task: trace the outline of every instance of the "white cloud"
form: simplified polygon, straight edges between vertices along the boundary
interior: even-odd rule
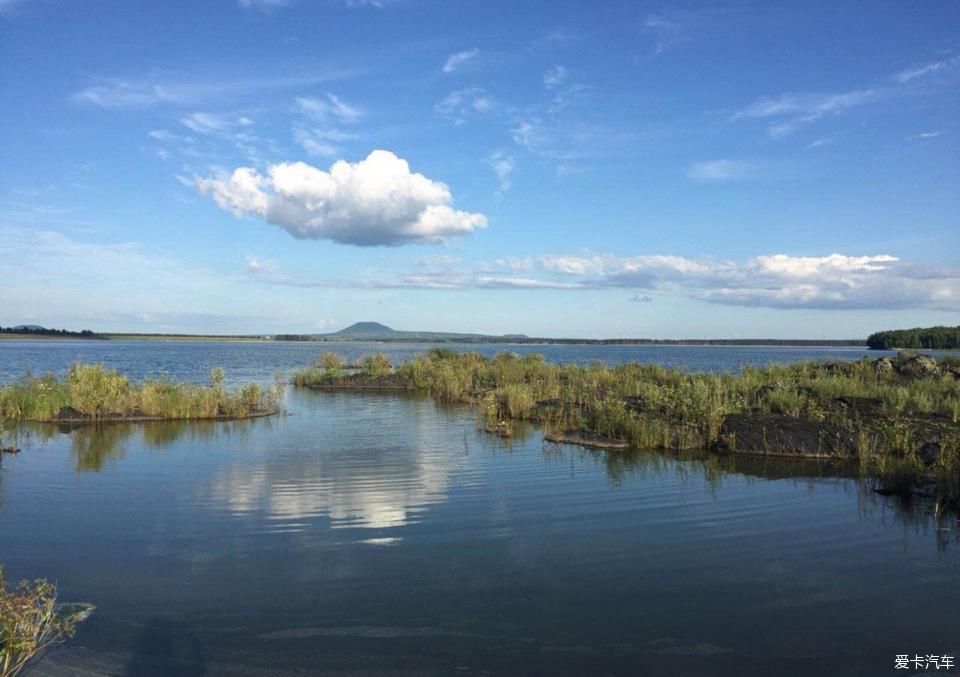
[[[292,4],[292,0],[238,0],[239,6],[245,9],[255,9],[266,12],[269,12],[275,9],[288,7]]]
[[[243,116],[232,116],[200,112],[195,112],[181,118],[179,122],[196,133],[207,135],[219,135],[230,133],[239,128],[251,126],[253,122],[250,118]],[[155,136],[151,133],[154,138],[160,138]]]
[[[450,206],[453,200],[449,188],[418,173],[412,173],[407,162],[387,150],[375,150],[365,160],[354,163],[338,160],[327,172],[302,162],[276,164],[269,167],[265,176],[248,167],[239,167],[231,175],[197,180],[197,189],[204,194],[210,194],[221,208],[231,211],[237,216],[250,215],[281,227],[295,237],[302,239],[326,239],[360,246],[393,245],[422,242],[438,242],[449,237],[463,235],[486,226],[486,217],[482,214],[455,210]]]
[[[894,79],[901,84],[905,84],[915,80],[935,73],[942,72],[960,65],[960,56],[955,56],[949,58],[933,62],[918,65],[907,68],[895,74]]]
[[[311,129],[295,125],[293,132],[294,140],[311,155],[322,157],[333,157],[341,152],[340,143],[358,138],[356,135],[333,129],[326,130],[322,129]]]
[[[653,255],[630,257],[588,253],[576,255],[541,256],[540,263],[544,270],[562,274],[564,279],[577,278],[584,288],[601,288],[620,287],[679,294],[716,303],[783,308],[830,308],[925,309],[960,310],[960,268],[936,268],[903,262],[893,255],[854,256],[835,254],[817,257],[791,256],[782,254],[757,256],[741,264],[729,261],[695,260],[675,256]]]
[[[511,188],[511,177],[514,167],[514,158],[499,150],[488,156],[487,163],[493,171],[498,181],[497,197],[501,197]]]
[[[336,125],[355,123],[365,115],[359,108],[347,103],[332,93],[327,93],[325,98],[311,98],[301,97],[296,99],[297,109],[307,119],[307,123],[295,123],[293,127],[294,140],[312,156],[332,157],[342,153],[340,143],[359,138],[356,134],[344,131]]]
[[[762,119],[771,120],[767,131],[771,137],[780,137],[789,135],[803,126],[814,122],[828,115],[836,115],[856,107],[875,101],[883,94],[882,90],[870,88],[841,93],[827,94],[787,94],[771,99],[766,98],[758,100],[733,115],[732,120],[749,119]]]
[[[586,93],[589,89],[586,85],[570,81],[570,73],[566,67],[558,65],[547,70],[543,76],[543,83],[546,90],[553,93],[553,98],[547,111],[551,113],[558,113],[567,107],[578,97]]]
[[[738,180],[748,178],[753,168],[749,163],[742,161],[722,159],[718,160],[697,162],[688,167],[687,174],[688,178],[703,181],[721,181]]]
[[[932,131],[928,132],[923,132],[913,135],[906,137],[910,140],[924,139],[935,138],[941,136],[942,132],[940,131]]]
[[[954,56],[947,59],[908,68],[885,78],[874,85],[844,92],[828,93],[788,93],[772,98],[760,98],[734,114],[730,120],[759,119],[769,121],[768,132],[771,137],[784,137],[805,126],[827,117],[839,115],[849,111],[914,89],[935,74],[951,72],[960,67],[960,56]]]
[[[166,142],[174,142],[179,141],[181,137],[167,130],[161,129],[156,129],[148,132],[148,136],[159,141]]]
[[[443,73],[450,73],[454,72],[469,60],[473,59],[478,55],[480,50],[476,48],[473,48],[452,54],[447,58],[442,68]]]
[[[560,86],[567,80],[569,73],[565,67],[557,65],[551,68],[546,71],[543,77],[544,86],[548,89],[554,89]]]
[[[213,100],[222,103],[224,99],[263,91],[304,87],[348,77],[351,71],[330,71],[303,77],[290,76],[236,80],[199,80],[168,78],[161,78],[151,74],[136,78],[98,78],[89,86],[73,94],[72,99],[78,102],[113,109],[140,108],[161,105],[194,105]]]
[[[646,32],[650,33],[654,39],[654,52],[660,54],[675,45],[684,40],[684,32],[681,23],[674,17],[669,17],[664,14],[651,14],[644,21],[643,26]]]
[[[741,263],[658,254],[623,257],[606,253],[583,252],[502,259],[465,268],[452,260],[441,265],[425,265],[420,261],[415,269],[382,279],[308,281],[274,273],[257,275],[264,282],[301,287],[413,288],[428,289],[482,289],[635,290],[634,300],[644,301],[649,294],[667,294],[727,305],[789,309],[829,309],[926,310],[960,311],[960,266],[941,267],[905,262],[892,255],[853,256],[840,254],[821,256],[760,255]]]
[[[332,93],[326,93],[326,99],[303,97],[297,97],[296,102],[300,111],[320,121],[326,122],[332,118],[340,122],[355,122],[363,116],[363,112],[358,108],[347,103]]]
[[[440,114],[451,119],[458,125],[465,123],[467,119],[473,115],[490,112],[496,105],[496,101],[483,89],[478,87],[471,87],[451,92],[435,106],[435,110]]]

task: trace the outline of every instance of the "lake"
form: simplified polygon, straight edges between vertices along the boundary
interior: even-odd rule
[[[158,423],[61,430],[45,425],[31,429],[22,454],[4,457],[0,471],[0,558],[10,579],[45,577],[58,582],[62,600],[94,602],[98,609],[71,641],[48,656],[32,674],[239,675],[852,675],[917,674],[893,669],[897,654],[960,655],[960,542],[956,518],[935,520],[923,510],[875,495],[867,483],[814,463],[594,452],[546,443],[535,427],[508,441],[481,432],[471,408],[442,406],[416,395],[287,391],[285,416],[229,423]],[[274,372],[298,368],[329,346],[290,344],[2,341],[0,374],[64,370],[74,360],[105,362],[137,377],[163,375],[182,380],[205,380],[211,366],[222,365],[232,381],[272,381]],[[641,360],[700,370],[801,359],[859,359],[860,350],[649,346],[509,346],[515,352],[543,352],[556,361]],[[381,349],[395,360],[406,359],[425,345],[336,345],[349,359]],[[469,346],[487,353],[504,346]]]

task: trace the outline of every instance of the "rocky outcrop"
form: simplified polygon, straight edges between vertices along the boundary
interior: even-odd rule
[[[853,438],[850,432],[839,426],[825,421],[817,421],[770,413],[751,412],[732,414],[725,417],[720,430],[720,447],[731,452],[819,458],[851,455],[853,447]]]
[[[407,391],[415,389],[411,381],[398,373],[392,373],[380,375],[372,375],[364,373],[357,373],[332,378],[316,383],[312,383],[306,387],[318,390],[400,390]]]
[[[894,373],[895,369],[893,358],[887,357],[883,357],[875,361],[874,366],[876,373],[880,376],[885,376]]]
[[[921,378],[935,376],[940,373],[940,368],[936,359],[926,355],[911,355],[898,360],[894,363],[897,372],[904,376],[915,378]]]

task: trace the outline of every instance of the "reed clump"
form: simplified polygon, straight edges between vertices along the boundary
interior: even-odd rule
[[[281,392],[279,385],[265,389],[254,383],[235,390],[225,388],[223,369],[212,369],[210,385],[183,384],[163,379],[151,379],[135,384],[118,371],[107,369],[103,365],[75,364],[63,378],[50,374],[37,377],[28,376],[0,388],[0,422],[47,421],[71,418],[95,421],[144,418],[182,419],[240,418],[277,412]]]

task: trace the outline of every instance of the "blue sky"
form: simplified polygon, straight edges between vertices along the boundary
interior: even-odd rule
[[[882,328],[960,323],[960,6],[955,2],[790,3],[468,2],[417,0],[225,0],[206,2],[73,2],[66,0],[0,0],[0,325],[27,323],[99,330],[225,333],[331,331],[359,320],[378,320],[397,328],[582,337],[860,337]]]

